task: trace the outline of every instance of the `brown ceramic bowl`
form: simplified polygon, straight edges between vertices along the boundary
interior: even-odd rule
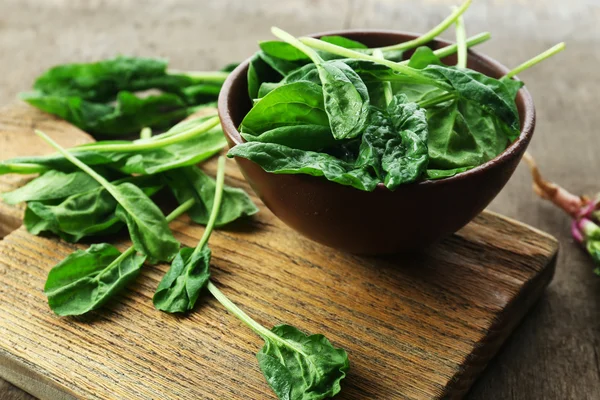
[[[246,159],[236,158],[237,163],[250,185],[272,212],[290,227],[313,240],[332,247],[359,254],[382,254],[400,252],[429,244],[444,236],[455,232],[468,223],[489,204],[509,180],[527,147],[533,134],[535,123],[535,108],[529,92],[524,88],[519,91],[516,101],[521,121],[521,136],[495,159],[473,169],[449,178],[404,185],[391,192],[381,184],[372,192],[366,192],[329,181],[324,178],[305,175],[288,175],[267,173],[260,166]],[[218,100],[219,116],[230,147],[243,142],[237,128],[251,106],[247,90],[248,59],[232,72],[224,84]],[[392,31],[348,30],[311,35],[317,37],[331,34],[344,36],[361,42],[371,47],[390,45],[412,39],[419,35]],[[468,67],[498,79],[508,71],[506,67],[494,60],[474,51],[469,51]],[[435,49],[449,45],[447,41],[437,40],[430,44]],[[447,63],[456,63],[455,55],[443,60]]]

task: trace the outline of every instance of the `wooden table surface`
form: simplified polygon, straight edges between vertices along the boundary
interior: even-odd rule
[[[270,38],[269,27],[274,24],[296,34],[343,28],[381,28],[423,32],[438,23],[458,1],[446,0],[263,0],[174,0],[97,0],[82,2],[59,0],[1,0],[0,5],[0,105],[11,102],[19,91],[28,89],[36,76],[49,66],[65,62],[86,61],[122,54],[168,57],[174,69],[203,70],[215,69],[228,62],[243,59],[255,50],[257,40]],[[562,183],[575,193],[594,193],[600,190],[600,158],[594,153],[600,149],[600,27],[600,3],[596,0],[476,0],[466,16],[467,31],[472,34],[485,30],[492,31],[493,40],[481,46],[481,50],[512,67],[560,41],[567,41],[567,51],[521,75],[536,101],[538,120],[536,132],[530,148],[547,177]],[[516,331],[470,392],[468,399],[597,399],[600,392],[600,278],[593,275],[591,262],[570,238],[567,217],[532,195],[527,170],[521,165],[509,184],[491,205],[491,209],[546,231],[558,238],[562,247],[555,279],[539,303]],[[8,400],[32,398],[27,394],[0,379],[0,398]]]

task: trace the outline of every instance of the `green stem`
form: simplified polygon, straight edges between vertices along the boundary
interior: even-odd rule
[[[268,337],[271,338],[275,335],[270,331],[263,326],[258,323],[249,316],[238,307],[230,300],[209,280],[207,287],[210,293],[230,312],[250,328],[257,334],[263,338],[263,339]]]
[[[11,173],[22,174],[29,174],[40,173],[45,172],[49,170],[49,168],[43,165],[39,164],[17,163],[4,163],[0,162],[0,175]]]
[[[271,30],[272,34],[276,36],[276,37],[293,46],[307,55],[316,65],[321,64],[323,60],[318,53],[298,39],[292,35],[276,27],[272,27]]]
[[[192,198],[179,205],[178,207],[165,217],[165,218],[169,223],[171,222],[189,210],[196,202],[194,198]]]
[[[305,356],[307,355],[299,348],[278,336],[257,322],[245,313],[230,300],[209,280],[207,287],[210,293],[230,312],[266,341],[267,338],[273,341],[281,344]]]
[[[386,105],[390,104],[393,98],[393,93],[392,89],[391,82],[387,81],[383,81],[385,82],[382,82],[383,86]],[[383,52],[379,49],[375,49],[373,52],[373,56],[380,59],[385,59]]]
[[[565,43],[561,42],[533,58],[523,63],[512,70],[505,75],[502,79],[509,79],[521,72],[552,56],[556,54],[565,49]]]
[[[72,148],[73,151],[97,151],[101,152],[106,151],[120,151],[127,152],[153,149],[162,147],[187,140],[201,133],[203,133],[211,129],[219,124],[219,118],[216,116],[209,119],[197,126],[188,130],[175,135],[169,136],[162,139],[141,142],[135,142],[123,144],[109,144],[87,145],[85,146]]]
[[[35,130],[35,133],[65,157],[66,159],[89,175],[104,187],[115,199],[119,198],[118,194],[114,189],[113,185],[107,180],[91,168],[70,153],[59,145],[43,132],[39,130]]]
[[[429,107],[457,98],[457,97],[456,93],[445,93],[445,94],[426,100],[421,101],[416,103],[422,108],[425,108]]]
[[[471,37],[466,40],[466,47],[469,48],[484,42],[491,38],[491,34],[488,32],[483,32]],[[455,53],[458,51],[458,44],[453,44],[434,51],[434,53],[437,57],[442,58],[446,57]],[[409,60],[407,60],[402,62],[407,64]]]
[[[229,72],[217,71],[188,71],[170,70],[166,72],[169,75],[182,76],[186,76],[200,82],[222,83],[226,80],[229,75]]]
[[[459,16],[456,20],[455,24],[456,28],[456,41],[458,46],[457,53],[457,67],[462,68],[467,68],[467,58],[466,35],[466,29],[464,23],[463,17]]]
[[[429,42],[445,30],[451,25],[467,10],[471,3],[471,0],[466,0],[461,6],[457,8],[444,20],[438,25],[428,32],[418,38],[405,42],[390,46],[380,47],[379,49],[383,51],[398,50],[405,50],[415,48]]]
[[[152,136],[152,129],[149,127],[143,127],[140,133],[140,139],[150,139]]]
[[[225,157],[221,156],[218,160],[218,166],[216,180],[216,185],[214,198],[211,213],[203,235],[195,249],[190,259],[193,259],[205,246],[209,239],[217,219],[220,209],[224,185],[225,165]]]
[[[415,79],[416,83],[420,83],[429,84],[437,87],[441,86],[439,82],[423,75],[420,71],[410,67],[402,63],[397,63],[387,60],[379,59],[373,56],[339,46],[316,39],[308,37],[303,37],[298,39],[303,43],[313,48],[339,55],[345,57],[365,60],[384,65],[393,70],[404,74]],[[448,89],[447,85],[442,85],[444,89]]]

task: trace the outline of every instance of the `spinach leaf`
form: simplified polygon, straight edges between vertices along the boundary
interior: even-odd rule
[[[86,100],[95,101],[105,101],[113,99],[120,90],[144,90],[152,87],[144,87],[142,82],[165,75],[168,62],[163,59],[128,57],[119,56],[115,58],[93,63],[87,63],[67,64],[53,67],[37,78],[34,84],[35,89],[45,93],[63,97],[76,96]]]
[[[99,184],[96,188],[86,191],[74,194],[58,201],[31,201],[27,203],[24,220],[24,224],[27,230],[34,235],[38,235],[43,232],[51,232],[58,235],[64,240],[70,242],[76,242],[87,236],[98,235],[106,235],[119,232],[125,224],[116,216],[117,201]],[[127,178],[119,182],[132,182],[141,189],[148,196],[152,196],[163,187],[158,177],[150,176]]]
[[[299,150],[276,144],[256,142],[248,142],[237,145],[229,150],[228,157],[240,157],[248,159],[262,167],[265,171],[277,174],[306,174],[316,176],[323,176],[327,179],[341,184],[354,187],[361,190],[368,191],[374,190],[378,183],[377,177],[372,175],[366,167],[357,167],[328,154]]]
[[[395,95],[390,104],[386,113],[372,109],[369,124],[363,135],[358,157],[355,166],[360,167],[369,167],[374,170],[379,180],[383,182],[388,189],[393,190],[401,184],[413,182],[419,179],[424,173],[428,163],[427,142],[428,131],[425,111],[421,109],[414,103],[409,103],[405,95]]]
[[[160,210],[138,187],[128,182],[117,185],[113,185],[100,175],[61,147],[46,135],[39,131],[35,132],[63,155],[68,160],[95,179],[98,183],[104,187],[119,204],[117,208],[116,215],[127,224],[135,248],[145,255],[158,260],[169,260],[176,254],[179,248],[179,243],[174,237],[168,226],[167,222]]]
[[[462,167],[460,168],[450,169],[446,170],[432,169],[428,169],[426,172],[426,178],[430,180],[440,179],[447,178],[466,171],[474,167]]]
[[[422,69],[430,65],[444,65],[441,61],[430,48],[425,46],[422,46],[417,48],[409,60],[408,66],[417,69]]]
[[[248,86],[248,92],[250,99],[254,99],[258,97],[258,92],[262,83],[267,82],[278,82],[282,76],[276,71],[261,57],[260,52],[256,52],[250,60],[247,74]]]
[[[156,308],[162,311],[173,313],[182,313],[193,309],[201,291],[206,285],[210,276],[209,265],[210,267],[210,249],[206,246],[198,250],[187,248],[182,248],[173,261],[170,268],[159,284],[153,298],[153,302]]]
[[[190,199],[195,199],[194,205],[187,213],[195,223],[206,225],[213,207],[216,184],[215,180],[209,177],[197,167],[193,166],[179,169],[174,171],[170,171],[164,174],[164,179],[179,203],[182,204]],[[228,224],[242,217],[254,215],[259,210],[244,190],[224,185],[222,197],[222,205],[215,223],[215,227],[220,227]]]
[[[67,173],[51,170],[34,179],[23,186],[11,192],[3,193],[0,197],[3,201],[9,204],[16,204],[21,202],[53,200],[68,197],[75,194],[98,188],[99,184],[92,178],[84,172],[79,171]]]
[[[383,170],[387,172],[384,183],[387,188],[392,190],[401,184],[413,182],[421,178],[427,167],[429,160],[427,143],[428,139],[428,128],[425,110],[421,109],[416,103],[409,103],[404,95],[395,96],[387,109],[395,130],[400,132],[400,141],[398,138],[388,141],[381,161]]]
[[[60,96],[38,92],[21,93],[21,99],[46,112],[59,116],[83,130],[92,134],[110,136],[135,133],[146,126],[159,129],[167,127],[191,114],[194,110],[185,103],[179,96],[167,93],[140,98],[127,91],[121,91],[118,95],[116,106],[100,103],[94,103],[75,96]]]
[[[345,63],[338,60],[325,61],[313,50],[289,34],[277,28],[272,28],[272,32],[279,38],[295,47],[309,56],[316,66],[322,86],[325,110],[329,119],[329,123],[333,136],[337,139],[348,139],[356,137],[361,134],[365,127],[369,111],[369,94],[366,86],[357,73]]]
[[[284,126],[267,131],[258,136],[247,133],[241,132],[241,136],[248,142],[255,141],[259,142],[279,144],[297,149],[317,151],[335,144],[335,140],[331,134],[329,126],[313,125],[295,125],[291,126]]]
[[[453,101],[430,108],[427,115],[429,130],[428,146],[430,159],[429,169],[450,170],[480,165],[494,158],[505,149],[510,139],[502,124],[494,116],[487,113],[480,107],[472,103],[461,99]]]
[[[333,347],[327,338],[321,334],[307,335],[291,325],[278,325],[273,328],[268,336],[264,335],[265,344],[257,355],[259,365],[268,383],[280,399],[316,400],[334,396],[341,391],[341,382],[349,368],[349,360],[345,350]]]
[[[347,139],[356,137],[361,134],[365,127],[369,112],[369,95],[367,87],[356,72],[346,64],[340,61],[333,60],[316,64],[321,81],[325,106],[333,136],[337,139]]]
[[[345,48],[356,49],[367,49],[367,46],[357,41],[352,40],[342,36],[336,35],[330,35],[326,36],[321,36],[320,40],[340,46]]]
[[[297,49],[293,46],[285,42],[279,41],[260,41],[259,44],[260,49],[266,54],[270,56],[289,61],[310,61],[309,57],[301,51]]]
[[[472,103],[483,110],[497,118],[508,127],[507,132],[511,141],[515,140],[520,135],[520,128],[519,117],[514,99],[514,88],[510,90],[504,82],[484,75],[478,72],[466,69],[462,69],[447,67],[436,65],[430,65],[421,71],[430,77],[444,81],[451,86],[457,93],[459,97]]]
[[[289,84],[276,88],[255,104],[242,121],[241,128],[242,132],[257,136],[273,129],[288,126],[329,126],[329,122],[323,101],[323,96],[320,85],[302,81]]]
[[[132,248],[122,254],[114,246],[104,243],[102,244],[94,244],[86,250],[77,250],[54,267],[49,273],[44,290],[50,307],[55,313],[62,316],[73,315],[80,315],[99,308],[118,292],[135,279],[144,262],[147,257],[135,253]]]

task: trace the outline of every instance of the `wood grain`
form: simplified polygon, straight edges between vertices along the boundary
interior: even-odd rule
[[[334,344],[349,351],[352,368],[339,399],[422,399],[461,398],[552,278],[558,243],[545,233],[492,213],[483,213],[459,233],[434,246],[408,255],[377,258],[345,254],[309,241],[283,225],[255,198],[262,209],[258,216],[213,233],[210,244],[213,252],[212,270],[215,283],[236,303],[265,326],[288,322],[305,331],[325,334]],[[42,289],[49,269],[78,247],[50,237],[36,237],[19,228],[0,241],[0,297],[7,300],[0,303],[0,374],[42,398],[152,398],[253,399],[274,398],[258,368],[254,355],[262,341],[208,296],[203,296],[196,311],[180,318],[154,310],[150,299],[168,265],[148,266],[124,294],[103,309],[85,318],[58,318],[49,310]],[[195,246],[204,229],[184,217],[170,224],[178,239],[187,246]],[[228,160],[227,183],[249,190],[234,162]],[[42,124],[48,132],[60,132],[62,124],[51,118]],[[214,174],[214,159],[203,167]],[[128,244],[116,237],[114,242],[122,248]],[[67,136],[79,142],[77,131]],[[40,141],[31,141],[28,147],[34,147]]]

